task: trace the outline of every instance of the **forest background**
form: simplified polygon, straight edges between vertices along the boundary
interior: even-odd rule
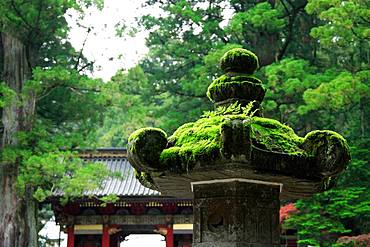
[[[0,220],[10,215],[10,224],[0,225],[0,241],[4,241],[5,233],[20,230],[20,236],[11,235],[14,241],[35,246],[46,242],[35,237],[42,226],[39,220],[48,215],[48,210],[38,210],[39,204],[57,189],[64,189],[67,200],[79,195],[83,189],[96,187],[108,174],[100,164],[83,165],[75,156],[74,148],[105,146],[126,147],[128,135],[140,127],[155,126],[171,133],[182,124],[196,119],[213,106],[206,96],[207,86],[221,74],[217,61],[229,49],[241,46],[258,54],[261,66],[257,73],[267,90],[263,105],[265,117],[274,118],[290,126],[301,136],[314,129],[330,129],[338,132],[346,138],[351,148],[352,160],[347,170],[336,179],[336,185],[327,192],[316,195],[310,199],[294,202],[299,211],[286,221],[286,226],[297,228],[300,243],[318,246],[351,245],[350,240],[365,243],[368,239],[370,216],[369,166],[370,156],[370,96],[369,79],[370,3],[365,0],[309,0],[229,1],[211,0],[197,1],[147,0],[144,6],[161,8],[161,15],[142,15],[134,29],[123,22],[117,23],[116,35],[125,37],[141,30],[150,31],[145,43],[150,51],[132,69],[119,71],[107,82],[90,77],[95,63],[83,57],[83,49],[76,51],[67,40],[69,28],[65,19],[66,10],[73,8],[83,18],[85,9],[93,5],[101,9],[104,1],[94,0],[77,1],[63,0],[5,0],[0,3],[0,30],[2,39],[0,44],[1,108],[1,161]],[[359,235],[363,237],[342,238]]]

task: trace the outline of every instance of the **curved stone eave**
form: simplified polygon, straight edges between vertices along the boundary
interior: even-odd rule
[[[283,184],[281,195],[280,194],[281,199],[296,199],[309,197],[316,193],[324,191],[323,180],[312,180],[297,178],[279,174],[279,175],[244,167],[246,164],[235,163],[230,164],[226,164],[199,169],[192,170],[190,173],[184,174],[177,174],[170,172],[165,172],[158,176],[152,178],[159,191],[164,195],[169,195],[184,198],[192,198],[191,183],[194,182],[236,178],[271,182]]]
[[[227,179],[234,178],[249,179],[269,182],[282,183],[283,187],[281,195],[282,199],[298,199],[304,197],[309,197],[316,193],[325,191],[324,180],[337,174],[329,174],[321,171],[316,162],[316,158],[303,153],[293,154],[279,152],[262,149],[251,145],[251,156],[241,154],[233,155],[226,159],[221,153],[218,159],[198,161],[192,169],[185,172],[176,172],[169,167],[164,170],[151,170],[150,174],[157,189],[164,194],[186,198],[191,198],[192,194],[190,187],[191,182],[205,181],[219,179]],[[130,159],[136,168],[141,170],[145,164],[135,159],[135,155],[131,155]]]
[[[234,156],[228,160],[216,159],[211,163],[197,163],[192,170],[181,174],[169,171],[164,171],[152,177],[154,182],[158,189],[164,194],[172,195],[176,197],[192,198],[192,193],[189,185],[193,182],[235,178],[247,179],[279,183],[283,184],[281,196],[282,199],[297,199],[311,196],[316,193],[321,192],[325,190],[324,184],[325,176],[317,177],[317,169],[315,169],[315,157],[305,157],[263,150],[252,146],[252,153],[251,160],[246,160],[243,156]],[[260,155],[263,157],[269,157],[270,162],[268,164],[259,159]]]

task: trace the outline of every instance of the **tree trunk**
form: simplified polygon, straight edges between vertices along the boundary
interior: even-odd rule
[[[28,57],[28,52],[22,42],[15,37],[5,33],[1,34],[3,49],[3,60],[4,64],[3,71],[3,80],[8,87],[13,90],[16,94],[13,100],[2,109],[2,118],[3,130],[0,149],[15,147],[18,143],[17,136],[18,131],[27,131],[31,130],[35,106],[35,97],[32,91],[27,93],[26,97],[22,96],[25,83],[31,76],[31,70]],[[33,199],[32,194],[32,188],[26,188],[26,192],[20,195],[17,186],[17,178],[19,174],[20,167],[20,158],[14,162],[10,162],[3,159],[2,158],[0,168],[0,247],[30,247],[37,246],[36,215],[36,203]]]

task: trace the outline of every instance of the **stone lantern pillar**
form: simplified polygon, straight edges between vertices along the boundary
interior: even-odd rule
[[[212,82],[208,89],[207,95],[215,105],[215,111],[207,113],[197,121],[183,125],[170,137],[162,130],[154,128],[146,128],[135,131],[129,138],[128,156],[131,163],[137,170],[141,180],[152,185],[164,195],[194,198],[194,224],[193,247],[255,247],[280,246],[279,225],[280,198],[294,199],[308,197],[315,193],[328,189],[334,177],[345,168],[350,158],[347,144],[343,137],[333,131],[312,131],[302,138],[296,135],[291,128],[275,120],[262,117],[260,106],[266,92],[261,81],[251,74],[258,68],[258,58],[248,50],[237,48],[229,51],[221,58],[220,64],[224,74]]]
[[[279,215],[280,203],[279,196],[282,185],[277,183],[263,183],[259,181],[243,179],[224,179],[220,180],[216,180],[196,182],[192,183],[194,198],[194,218],[193,247],[209,247],[214,246],[223,247],[272,246],[280,247],[280,238]]]

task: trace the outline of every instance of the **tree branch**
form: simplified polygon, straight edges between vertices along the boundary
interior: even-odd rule
[[[70,89],[72,91],[76,93],[85,92],[89,92],[100,93],[101,91],[102,90],[91,88],[87,88],[72,86],[67,85],[61,83],[57,83],[53,84],[44,90],[45,93],[44,93],[37,98],[37,102],[38,101],[48,96],[51,92],[59,87],[64,88]]]
[[[11,0],[11,5],[14,10],[18,16],[18,17],[22,18],[21,19],[27,27],[33,30],[34,29],[36,28],[34,27],[28,23],[26,19],[25,19],[20,11],[15,4],[14,0]]]
[[[43,2],[44,2],[43,0],[39,0],[38,11],[38,13],[36,21],[36,26],[38,26],[40,22],[41,14],[43,6]]]
[[[298,14],[306,5],[306,3],[302,4],[301,6],[295,7],[290,2],[291,1],[287,0],[288,4],[289,2],[292,7],[293,6],[293,9],[290,15],[289,14],[288,33],[286,39],[278,55],[278,60],[281,60],[283,57],[292,39],[293,35],[293,31],[294,23]],[[288,8],[283,3],[284,8],[288,11]],[[282,3],[284,2],[282,1],[281,1]]]
[[[88,67],[94,64],[94,62],[90,62],[88,63],[87,63],[80,68],[79,67],[78,72],[81,72]]]
[[[88,37],[90,32],[91,32],[91,28],[89,27],[87,31],[86,36],[82,45],[82,48],[81,49],[75,65],[74,68],[76,70],[77,70],[81,59],[83,55],[83,51],[86,44],[87,40]]]

